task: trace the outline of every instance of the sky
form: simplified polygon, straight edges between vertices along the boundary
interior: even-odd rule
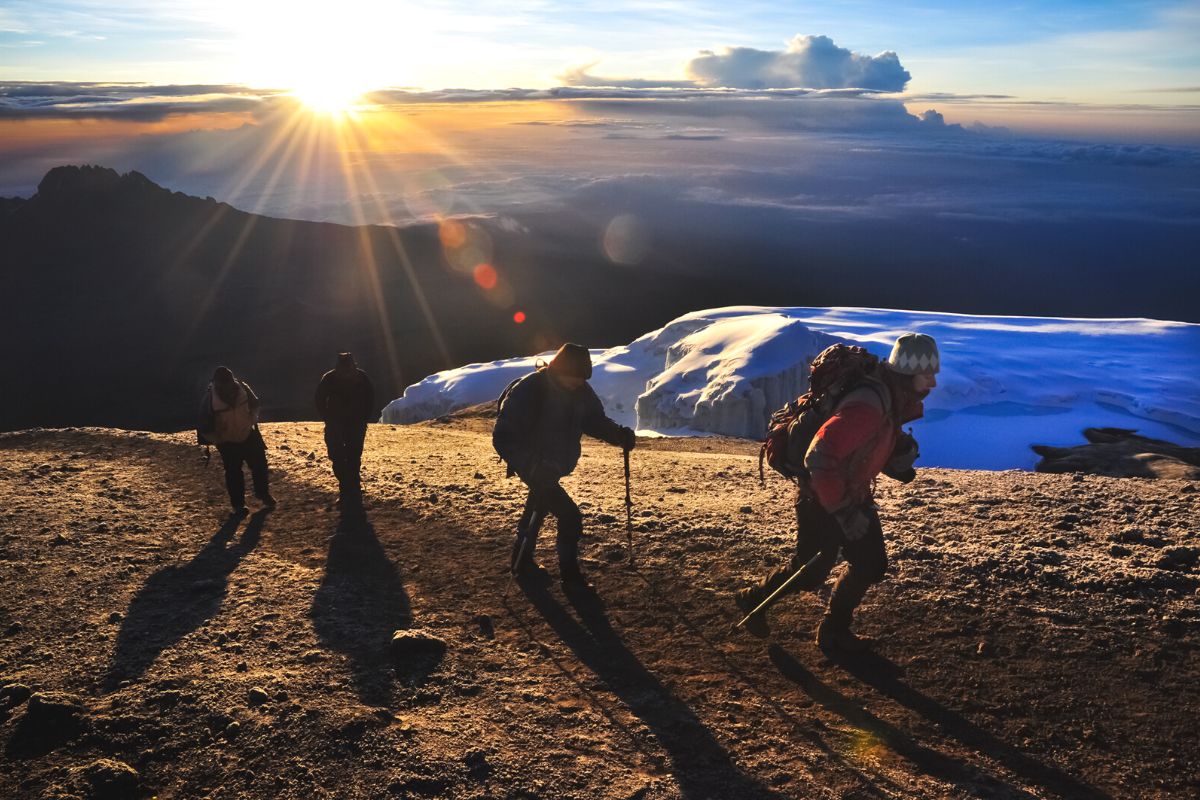
[[[796,230],[819,237],[840,223],[877,248],[861,257],[885,264],[898,237],[940,264],[959,243],[977,243],[964,258],[1004,266],[1015,258],[1075,271],[1147,268],[1159,276],[1186,269],[1200,224],[1200,2],[937,0],[911,3],[865,0],[831,3],[507,0],[503,3],[229,0],[104,3],[87,0],[0,0],[0,196],[31,196],[45,172],[56,165],[90,163],[140,172],[164,186],[264,214],[326,221],[399,225],[475,216],[520,228],[538,213],[573,221],[579,247],[603,247],[613,225],[644,254],[666,234],[774,244],[766,260],[783,268],[794,256]]]

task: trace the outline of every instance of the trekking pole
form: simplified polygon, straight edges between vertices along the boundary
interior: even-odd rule
[[[627,545],[629,560],[629,566],[631,569],[635,567],[632,533],[632,509],[630,469],[630,451],[627,449],[623,451],[624,459],[625,497],[626,519]]]
[[[797,570],[778,588],[734,626],[735,629],[741,627],[753,617],[767,608],[799,577],[808,564],[806,564]],[[809,563],[816,560],[821,554],[817,553]]]

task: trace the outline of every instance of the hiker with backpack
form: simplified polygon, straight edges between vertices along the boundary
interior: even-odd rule
[[[636,447],[635,431],[617,424],[605,414],[601,401],[587,381],[593,375],[589,351],[579,344],[564,344],[547,365],[511,383],[501,396],[492,444],[508,466],[508,475],[517,474],[529,489],[510,557],[510,568],[517,577],[540,577],[544,572],[536,562],[534,552],[540,527],[547,513],[557,519],[557,549],[560,579],[567,590],[591,588],[578,564],[579,539],[582,532],[582,513],[558,482],[574,470],[581,455],[580,439],[583,433],[629,451]]]
[[[335,367],[322,376],[315,393],[315,403],[319,418],[325,422],[324,437],[328,453],[339,487],[338,507],[346,510],[361,507],[362,500],[361,479],[361,460],[368,423],[377,416],[373,385],[365,372],[359,369],[352,354],[345,352],[338,355]]]
[[[765,600],[804,590],[815,590],[823,585],[840,552],[850,566],[835,584],[825,615],[814,633],[821,650],[861,651],[869,645],[850,630],[852,615],[871,585],[883,579],[887,564],[882,528],[873,499],[873,484],[880,473],[906,483],[915,479],[914,463],[919,454],[916,440],[899,426],[923,416],[923,401],[935,384],[940,365],[936,342],[925,334],[905,333],[896,340],[888,358],[882,362],[860,347],[838,344],[826,349],[812,362],[809,392],[776,413],[763,449],[772,466],[796,482],[797,545],[789,564],[777,569],[755,585],[738,591],[735,598],[747,628],[758,635],[767,635]]]
[[[197,432],[199,444],[215,444],[223,462],[226,486],[233,514],[248,514],[245,502],[245,484],[242,469],[244,463],[250,468],[255,496],[265,508],[275,508],[276,502],[269,491],[269,479],[265,443],[257,425],[261,402],[247,383],[238,380],[229,368],[222,366],[215,370],[201,404]]]

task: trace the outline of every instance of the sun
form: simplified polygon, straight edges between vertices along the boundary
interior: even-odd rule
[[[312,112],[323,115],[340,116],[351,114],[362,102],[365,89],[355,86],[349,82],[342,82],[331,76],[323,79],[301,80],[293,83],[290,93],[306,108]]]
[[[311,112],[340,117],[352,113],[366,93],[392,83],[404,72],[404,55],[410,51],[401,33],[412,30],[413,18],[400,25],[395,17],[405,5],[364,0],[341,0],[337,4],[256,0],[239,13],[239,59],[243,82],[285,90]]]

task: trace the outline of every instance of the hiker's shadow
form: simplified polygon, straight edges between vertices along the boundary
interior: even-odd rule
[[[133,597],[121,625],[111,663],[104,684],[107,692],[117,688],[122,681],[138,679],[162,652],[202,625],[218,611],[225,597],[228,578],[244,557],[258,545],[269,510],[264,509],[251,516],[241,536],[233,542],[234,536],[243,518],[234,514],[217,530],[200,552],[184,565],[174,564],[156,571]]]
[[[773,798],[777,794],[738,768],[729,755],[687,704],[680,700],[647,669],[628,648],[608,620],[602,600],[592,591],[573,591],[568,594],[569,601],[579,615],[579,622],[552,596],[545,585],[532,581],[522,581],[521,586],[536,610],[581,662],[597,676],[651,731],[668,756],[671,768],[684,798]]]
[[[403,671],[404,667],[393,660],[390,648],[393,632],[410,626],[412,619],[411,605],[399,573],[384,551],[369,520],[363,515],[344,515],[330,541],[324,577],[312,603],[310,614],[316,634],[326,647],[344,654],[350,659],[353,687],[363,702],[372,705],[387,705],[391,700],[394,669]]]
[[[1036,794],[1004,782],[972,764],[922,745],[907,733],[868,712],[857,702],[846,697],[823,683],[780,646],[772,644],[768,652],[772,661],[783,675],[797,684],[815,701],[828,710],[838,714],[927,773],[959,785],[973,796],[1040,797],[1046,792],[1066,798],[1106,798],[1110,796],[1053,766],[1040,761],[1003,742],[965,717],[907,685],[900,678],[901,670],[886,658],[871,652],[834,656],[833,662],[882,694],[934,724],[942,733],[1005,767],[1026,784],[1037,787]]]

